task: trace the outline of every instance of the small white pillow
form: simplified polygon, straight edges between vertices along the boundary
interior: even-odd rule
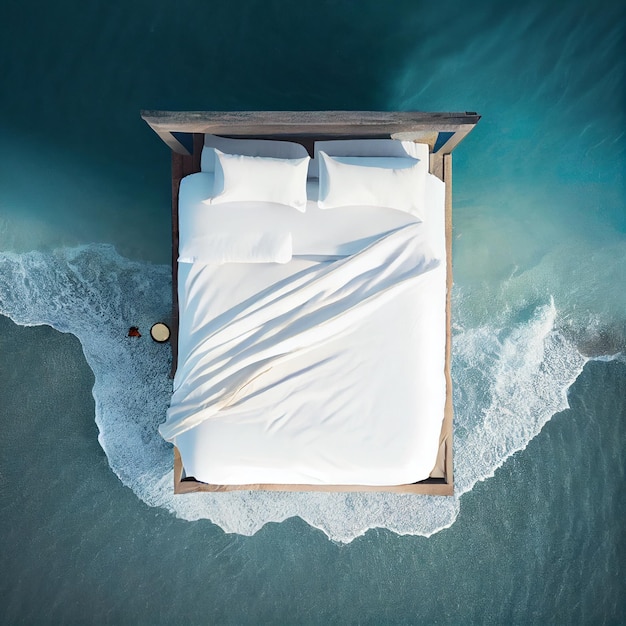
[[[215,149],[228,154],[294,159],[308,156],[307,150],[301,145],[295,142],[272,140],[231,138],[205,134],[204,143],[201,158],[201,172],[215,172]]]
[[[230,202],[244,202],[249,201],[268,202],[286,205],[305,213],[307,200],[306,185],[309,157],[298,159],[282,159],[266,157],[252,157],[226,154],[216,149],[216,162],[214,196],[206,200],[206,204],[220,204]]]
[[[228,263],[288,263],[292,257],[292,237],[290,232],[241,232],[215,232],[190,238],[181,243],[178,262],[189,263],[221,264]]]
[[[426,179],[429,167],[425,161],[413,159],[389,157],[355,157],[333,158],[320,151],[320,193],[318,205],[322,210],[347,206],[371,206],[386,207],[407,212],[423,221],[425,214],[424,210]]]

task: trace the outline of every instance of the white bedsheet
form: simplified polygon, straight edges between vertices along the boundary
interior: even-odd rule
[[[253,483],[394,485],[426,479],[435,462],[445,400],[445,263],[434,253],[424,224],[413,223],[393,231],[359,253],[334,262],[313,262],[298,258],[288,264],[232,265],[181,264],[179,275],[180,321],[179,363],[171,406],[160,433],[179,447],[187,475],[212,484],[248,484]]]
[[[180,313],[178,365],[171,406],[160,433],[179,447],[186,475],[211,484],[273,484],[389,485],[416,482],[427,477],[435,464],[445,401],[445,188],[442,182],[428,174],[426,188],[426,212],[422,223],[408,213],[375,207],[346,207],[324,211],[317,207],[317,181],[308,181],[306,214],[278,205],[258,203],[227,204],[216,214],[203,202],[212,192],[213,174],[201,173],[186,177],[181,184],[179,204],[181,250],[187,241],[229,229],[259,232],[274,228],[292,233],[294,258],[288,263],[179,264],[178,278]]]

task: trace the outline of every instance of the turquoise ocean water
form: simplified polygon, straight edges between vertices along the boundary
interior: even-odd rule
[[[625,624],[625,535],[626,353],[625,10],[620,2],[499,3],[346,2],[63,2],[5,2],[0,9],[0,427],[0,623],[488,623]],[[322,109],[479,111],[484,119],[454,153],[454,267],[455,497],[450,499],[383,495],[245,493],[174,498],[170,492],[171,453],[155,431],[168,403],[168,347],[149,342],[147,330],[170,311],[169,151],[139,118],[139,109]],[[137,341],[124,337],[129,325],[138,325],[145,335]]]

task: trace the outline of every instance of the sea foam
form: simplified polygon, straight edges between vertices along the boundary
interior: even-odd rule
[[[577,351],[574,344],[556,329],[557,311],[552,301],[537,305],[524,321],[506,321],[473,328],[455,327],[453,337],[453,367],[455,418],[455,496],[435,497],[378,493],[330,493],[238,492],[173,496],[172,448],[159,437],[157,427],[164,419],[171,391],[169,347],[151,341],[147,333],[154,322],[169,320],[171,279],[169,267],[125,260],[111,246],[91,245],[47,253],[35,252],[24,254],[0,253],[0,312],[22,325],[46,324],[77,336],[96,379],[93,392],[100,443],[115,474],[147,504],[164,508],[187,520],[209,519],[227,532],[252,535],[265,524],[297,516],[339,542],[349,542],[372,528],[385,528],[399,534],[429,536],[455,523],[462,494],[492,475],[514,453],[525,448],[554,413],[567,407],[567,390],[588,360]],[[127,337],[128,327],[137,325],[144,336],[138,339]],[[455,295],[458,307],[464,306],[458,290]]]

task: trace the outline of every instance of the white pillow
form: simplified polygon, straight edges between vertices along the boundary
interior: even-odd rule
[[[415,158],[424,161],[428,168],[429,158],[429,145],[424,143],[417,143],[410,141],[403,141],[391,139],[350,139],[342,140],[316,141],[314,148],[314,156],[309,167],[309,177],[317,178],[319,174],[319,152],[323,151],[330,156],[357,156]]]
[[[227,138],[205,133],[204,144],[201,157],[201,172],[215,172],[215,148],[224,153],[251,156],[258,156],[293,159],[307,157],[308,153],[304,146],[294,142],[270,140]]]
[[[180,241],[178,262],[187,263],[200,263],[213,264],[236,263],[288,263],[292,257],[292,238],[290,232],[235,232],[230,232],[214,232],[185,239]]]
[[[306,185],[309,157],[298,159],[282,159],[267,157],[254,157],[226,154],[216,149],[216,162],[214,196],[206,200],[206,204],[220,204],[228,202],[242,202],[251,201],[276,203],[294,207],[303,213],[306,209],[307,198]]]
[[[318,206],[323,209],[328,209],[346,206],[371,206],[386,207],[407,212],[423,221],[425,216],[425,191],[428,168],[426,162],[414,159],[387,157],[383,158],[373,157],[351,157],[345,158],[331,157],[320,151],[320,192]]]

